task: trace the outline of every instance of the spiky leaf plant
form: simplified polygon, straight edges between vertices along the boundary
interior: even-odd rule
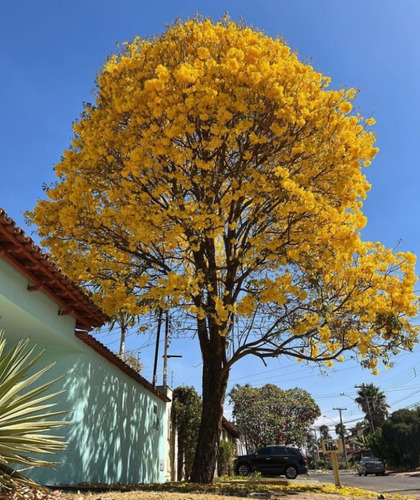
[[[39,385],[35,384],[42,375],[52,367],[54,363],[35,372],[31,369],[40,359],[44,351],[35,354],[35,346],[30,346],[30,339],[20,340],[7,351],[4,331],[0,329],[0,491],[7,492],[11,496],[17,494],[17,486],[37,486],[34,482],[13,468],[17,465],[23,465],[26,469],[41,466],[50,466],[55,463],[38,457],[36,455],[49,455],[65,448],[66,444],[61,437],[50,434],[50,430],[61,426],[69,422],[50,419],[67,412],[61,411],[50,411],[55,405],[50,400],[64,391],[45,394],[58,379]]]

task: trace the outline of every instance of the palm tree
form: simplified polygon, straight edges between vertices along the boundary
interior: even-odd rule
[[[386,395],[377,387],[373,383],[369,384],[362,384],[357,392],[358,396],[355,400],[365,414],[365,418],[369,422],[372,432],[379,427],[382,427],[389,414],[388,410],[389,406],[386,399]]]
[[[52,365],[46,367],[34,373],[32,368],[42,355],[42,352],[35,356],[34,347],[29,347],[29,339],[21,340],[6,351],[6,341],[4,337],[4,332],[0,329],[0,496],[4,495],[8,498],[12,498],[19,486],[39,487],[35,483],[13,469],[8,464],[23,465],[27,468],[42,466],[52,466],[52,462],[33,457],[32,454],[50,454],[63,449],[66,445],[59,436],[52,435],[48,431],[68,423],[61,420],[56,421],[48,419],[68,412],[49,410],[55,404],[48,401],[62,392],[48,393],[50,388],[58,379],[34,387],[35,383]]]
[[[344,424],[338,423],[337,425],[336,423],[335,430],[336,434],[344,441],[345,438],[347,434],[347,430]]]
[[[321,425],[319,429],[321,437],[321,439],[331,439],[331,435],[330,435],[328,426],[324,424],[325,425]]]

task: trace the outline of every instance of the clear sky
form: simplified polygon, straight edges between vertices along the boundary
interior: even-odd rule
[[[416,0],[354,0],[350,1],[324,0],[216,0],[157,0],[153,2],[137,0],[69,0],[4,1],[0,1],[0,74],[1,108],[0,205],[29,235],[33,229],[24,227],[23,212],[32,208],[43,195],[42,184],[54,181],[53,167],[71,140],[71,123],[80,115],[83,101],[92,101],[96,74],[107,55],[114,51],[116,43],[159,33],[177,18],[184,19],[198,13],[218,20],[226,10],[235,21],[244,18],[247,23],[263,29],[269,36],[282,35],[302,59],[312,58],[313,67],[332,78],[332,88],[351,87],[361,88],[357,103],[365,117],[372,115],[378,120],[375,128],[380,152],[366,173],[372,185],[364,210],[369,220],[363,237],[394,247],[401,239],[400,248],[420,255],[420,238],[418,228],[420,173],[418,157],[420,142],[420,2]],[[344,408],[343,417],[349,428],[362,415],[351,398],[355,396],[355,384],[373,382],[386,392],[392,411],[420,402],[420,347],[412,354],[399,356],[397,366],[374,378],[351,361],[343,363],[327,377],[320,376],[316,368],[306,368],[292,360],[275,360],[265,369],[260,362],[247,360],[232,370],[231,383],[259,385],[269,382],[284,388],[298,386],[306,389],[313,395],[326,417],[318,422],[332,424],[338,420],[338,407]],[[171,346],[172,354],[183,354],[183,359],[170,359],[169,380],[175,386],[182,384],[200,386],[200,358],[195,340],[174,340]],[[151,379],[154,349],[150,345],[141,349],[140,356],[145,365],[144,375]],[[150,339],[131,335],[129,345],[131,350],[151,343]],[[100,339],[116,347],[115,337],[101,334]]]

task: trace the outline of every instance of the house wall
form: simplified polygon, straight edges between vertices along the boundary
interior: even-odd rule
[[[171,416],[173,399],[173,390],[167,386],[159,386],[158,388],[162,393],[166,395],[169,400],[166,406],[166,423],[167,429],[165,447],[165,481],[176,481],[176,442],[176,429],[173,425]]]
[[[166,405],[162,400],[120,370],[74,335],[75,320],[70,316],[58,316],[59,306],[41,291],[27,292],[28,280],[1,258],[0,261],[0,328],[5,328],[7,341],[11,343],[20,338],[30,337],[45,353],[38,365],[39,367],[55,362],[54,367],[50,369],[40,382],[63,376],[54,386],[53,391],[64,389],[64,393],[56,398],[57,406],[53,409],[70,411],[63,419],[71,420],[71,424],[53,431],[63,436],[68,443],[67,450],[48,458],[61,463],[52,468],[36,469],[26,474],[44,485],[76,485],[83,482],[100,483],[136,483],[163,482],[165,478],[165,449],[167,428]]]
[[[222,428],[222,430],[220,440],[230,441],[232,443],[233,447],[233,452],[234,456],[246,455],[247,454],[245,445],[243,441],[242,441],[240,437],[239,438],[235,437],[229,433],[226,429]]]

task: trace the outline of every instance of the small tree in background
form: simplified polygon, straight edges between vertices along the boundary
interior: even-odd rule
[[[331,434],[330,436],[329,428],[326,424],[320,426],[320,431],[321,439],[331,439]]]
[[[50,455],[65,448],[66,444],[60,436],[52,435],[49,431],[63,425],[67,422],[51,420],[51,418],[68,413],[61,411],[49,411],[55,404],[49,401],[64,391],[45,394],[58,379],[36,386],[38,379],[54,365],[50,365],[34,373],[31,370],[41,357],[43,352],[35,355],[35,347],[30,347],[30,339],[19,341],[6,352],[6,341],[4,337],[4,332],[0,329],[0,492],[11,498],[15,495],[19,495],[18,487],[27,486],[39,488],[34,482],[9,466],[23,465],[25,469],[37,467],[51,466],[55,463],[35,457],[40,454]]]
[[[177,434],[177,452],[178,450],[177,462],[178,466],[177,475],[177,480],[187,479],[190,477],[194,455],[197,443],[198,433],[200,423],[202,403],[200,397],[193,387],[188,387],[182,386],[175,389],[173,393],[172,414],[172,425]]]
[[[418,467],[420,463],[420,407],[413,410],[402,409],[392,413],[382,427],[378,449],[381,456],[387,460],[387,462],[397,467],[408,467],[414,469]]]
[[[115,328],[119,328],[120,338],[120,342],[119,346],[118,355],[121,359],[124,359],[125,353],[125,344],[127,333],[130,328],[134,327],[138,319],[138,315],[131,315],[122,310],[118,310],[114,315],[109,324],[109,332],[113,331]]]
[[[225,475],[231,475],[233,470],[233,462],[232,464],[234,450],[234,446],[232,442],[225,440],[221,440],[219,444],[218,450],[217,467],[218,475],[219,477]]]
[[[307,437],[307,443],[306,443],[308,463],[309,467],[317,468],[320,464],[320,453],[319,455],[320,443],[317,438],[316,431],[312,428]]]
[[[243,386],[237,385],[230,391],[229,397],[233,405],[233,418],[238,431],[245,437],[247,445],[255,449],[274,443],[285,444],[291,444],[302,446],[306,443],[310,428],[313,423],[320,415],[320,410],[308,392],[298,388],[283,390],[272,384],[268,384],[260,388],[255,388],[248,385]]]
[[[335,427],[335,432],[340,439],[343,440],[344,440],[347,434],[347,430],[344,424],[338,423]]]

